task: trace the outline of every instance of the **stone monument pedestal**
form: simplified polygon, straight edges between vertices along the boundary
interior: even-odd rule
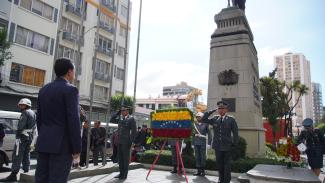
[[[274,165],[258,165],[246,173],[250,183],[322,183],[319,179],[311,170],[304,168],[292,167],[294,168],[288,169],[288,168],[284,166]]]
[[[253,36],[247,20],[244,11],[236,7],[230,7],[224,9],[215,16],[215,20],[217,28],[211,37],[210,58],[209,74],[208,97],[208,109],[215,109],[217,101],[224,100],[228,102],[229,106],[229,114],[234,116],[238,124],[239,130],[239,135],[243,137],[247,142],[247,156],[260,156],[264,155],[265,149],[265,132],[262,126],[262,113],[259,86],[259,76],[257,52],[253,42]]]

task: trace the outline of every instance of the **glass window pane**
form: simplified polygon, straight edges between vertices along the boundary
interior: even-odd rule
[[[52,20],[53,10],[53,8],[49,6],[44,4],[43,12],[43,16],[48,19],[51,20]]]
[[[31,10],[31,8],[32,0],[21,0],[20,2],[20,6],[26,9]]]
[[[34,0],[32,6],[32,11],[37,14],[42,15],[43,5],[43,3],[37,0]]]
[[[15,42],[22,45],[26,45],[28,30],[27,30],[23,28],[18,26],[17,28]]]
[[[10,81],[16,82],[20,82],[21,78],[20,80],[21,76],[21,69],[20,64],[14,63],[13,62],[11,66],[10,77]]]

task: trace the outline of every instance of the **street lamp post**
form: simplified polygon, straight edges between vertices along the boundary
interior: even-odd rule
[[[142,7],[142,0],[140,0],[140,4],[139,17],[138,32],[137,47],[136,59],[135,76],[134,87],[133,104],[133,114],[135,114],[136,97],[137,84],[137,80],[138,64],[139,51],[140,37],[141,23]]]

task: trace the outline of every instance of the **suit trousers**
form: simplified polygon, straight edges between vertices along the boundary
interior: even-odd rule
[[[217,166],[219,173],[219,182],[222,183],[230,183],[231,179],[231,163],[230,165],[231,157],[231,152],[229,151],[219,151],[215,149],[215,153],[216,157]]]
[[[195,145],[194,147],[195,151],[196,165],[197,168],[201,168],[204,169],[206,164],[206,146],[205,144],[203,145]]]
[[[176,146],[171,146],[172,161],[172,165],[175,166],[177,166],[177,157],[176,150]]]
[[[98,159],[99,153],[102,159],[102,165],[105,165],[106,161],[104,158],[105,150],[105,149],[104,145],[99,145],[94,147],[96,148],[93,151],[93,162],[95,166],[98,165]]]
[[[35,176],[35,183],[66,183],[68,180],[68,178],[72,164],[73,159],[72,158],[72,154],[57,154],[43,153],[39,152],[38,154],[36,171]]]
[[[128,173],[129,164],[130,160],[130,149],[131,145],[127,144],[119,144],[118,147],[118,159],[120,175],[124,177],[127,177]]]

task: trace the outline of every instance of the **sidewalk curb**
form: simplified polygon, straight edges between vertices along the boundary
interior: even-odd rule
[[[90,167],[87,169],[72,169],[69,175],[69,180],[80,178],[93,176],[107,174],[115,172],[118,172],[119,170],[118,166],[115,163],[113,166],[107,167],[109,166],[104,166]],[[21,173],[20,176],[20,181],[18,182],[30,183],[34,183],[35,181],[35,170],[34,170],[27,173]],[[144,167],[142,164],[138,163],[131,163],[129,166],[129,170],[138,169],[138,168],[142,168]]]

